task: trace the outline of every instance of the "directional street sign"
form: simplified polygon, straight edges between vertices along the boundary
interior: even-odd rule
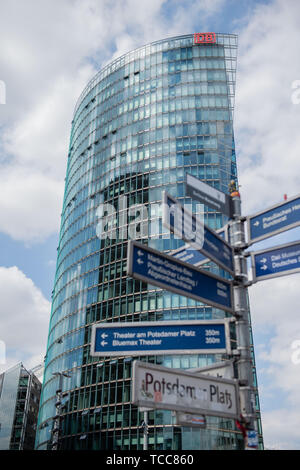
[[[292,242],[290,243],[251,253],[253,276],[253,282],[261,280],[273,278],[295,273],[300,272],[300,242]]]
[[[186,243],[185,245],[177,249],[170,252],[169,254],[175,258],[189,263],[193,265],[198,266],[210,262],[211,260],[203,255],[199,250],[193,248],[190,244]],[[226,241],[228,241],[227,237],[228,235],[228,227],[227,225],[215,231],[220,237]]]
[[[190,372],[179,369],[172,369],[144,362],[134,361],[133,366],[132,402],[138,406],[177,411],[182,411],[186,413],[192,413],[223,417],[230,418],[237,418],[239,415],[239,401],[237,381],[221,378],[212,377],[207,375],[196,375]]]
[[[187,369],[191,372],[193,372],[196,374],[205,374],[229,379],[233,379],[234,377],[234,373],[233,360],[226,360],[228,361],[223,361],[218,363],[214,363],[208,366],[206,366],[201,368],[191,369]]]
[[[129,241],[128,246],[128,258],[127,271],[128,275],[134,278],[184,296],[189,297],[227,311],[233,312],[232,282],[215,275],[207,271],[202,270],[182,261],[176,259],[159,251],[141,244],[135,241]]]
[[[279,204],[273,206],[256,214],[247,217],[248,235],[248,243],[250,244],[272,236],[300,225],[300,194]]]
[[[203,321],[199,320],[191,321],[156,322],[102,323],[94,324],[92,328],[91,356],[150,355],[175,354],[216,353],[229,353],[230,347],[229,319],[211,320]]]
[[[203,255],[216,263],[221,267],[229,272],[233,275],[234,271],[233,258],[233,248],[215,231],[202,224],[197,217],[190,212],[177,200],[164,191],[163,194],[163,214],[162,221],[164,226],[191,245],[194,249],[198,249]],[[195,241],[193,241],[192,234],[195,234]],[[203,234],[199,237],[199,231]],[[196,240],[198,235],[200,240]]]
[[[223,192],[216,189],[197,178],[189,174],[186,174],[186,195],[192,198],[197,200],[202,203],[226,215],[230,218],[232,218],[232,214],[231,197],[227,194]]]

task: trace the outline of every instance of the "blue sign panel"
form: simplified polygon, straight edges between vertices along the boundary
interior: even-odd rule
[[[128,264],[127,269],[128,275],[143,281],[178,294],[192,298],[224,310],[232,311],[232,282],[183,262],[165,254],[134,241],[129,241],[128,248]]]
[[[195,265],[200,262],[209,261],[204,255],[190,246],[190,245],[186,244],[186,245],[173,252],[170,253],[170,255],[177,259],[187,262],[193,265]]]
[[[228,321],[224,320],[213,320],[209,321],[188,321],[166,322],[144,322],[122,323],[103,323],[93,325],[91,356],[145,355],[176,354],[186,353],[190,354],[197,353],[224,353],[229,351],[230,345],[228,329]]]
[[[251,243],[267,238],[300,225],[300,194],[282,203],[272,207],[255,215],[247,217],[248,223],[248,241]]]
[[[180,248],[169,253],[172,256],[177,259],[179,259],[185,262],[187,262],[193,265],[197,265],[206,263],[210,261],[210,259],[209,259],[197,250],[192,247],[188,244],[185,244],[184,246]],[[223,227],[223,228],[218,230],[217,232],[220,237],[224,239],[225,239],[225,235],[227,227]]]
[[[200,222],[198,218],[187,210],[174,198],[165,192],[164,191],[163,208],[163,224],[173,232],[187,242],[193,247],[198,250],[206,257],[218,264],[219,266],[233,274],[234,269],[233,262],[233,248],[215,232]],[[201,231],[201,237],[199,234]]]
[[[252,266],[254,271],[253,276],[255,281],[272,278],[295,273],[300,271],[300,242],[294,242],[283,245],[258,252],[251,253],[252,261]]]
[[[258,445],[258,434],[256,431],[250,430],[252,431],[247,431],[247,434],[246,447],[252,449],[257,449]]]

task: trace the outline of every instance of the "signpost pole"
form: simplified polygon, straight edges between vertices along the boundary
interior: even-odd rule
[[[143,450],[148,450],[148,411],[144,411],[144,415],[143,430],[144,434],[143,443]]]
[[[233,289],[234,295],[234,305],[236,320],[237,350],[238,350],[237,363],[240,398],[241,412],[246,428],[250,430],[255,430],[255,410],[253,404],[253,371],[249,330],[249,312],[247,286],[248,282],[246,257],[243,250],[246,248],[245,237],[245,230],[244,225],[245,221],[241,216],[241,203],[239,194],[232,194],[233,212],[233,217],[231,223],[231,242],[235,250],[235,280]]]

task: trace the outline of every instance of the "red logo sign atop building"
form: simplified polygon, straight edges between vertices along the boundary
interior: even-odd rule
[[[194,44],[203,44],[216,43],[216,37],[215,33],[210,32],[208,33],[194,33]]]

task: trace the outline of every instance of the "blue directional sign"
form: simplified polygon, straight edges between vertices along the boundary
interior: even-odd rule
[[[292,242],[292,243],[270,248],[269,249],[251,253],[253,274],[253,281],[267,279],[300,272],[300,242]]]
[[[233,308],[232,291],[232,282],[215,275],[207,271],[202,270],[184,262],[134,241],[129,241],[128,246],[128,258],[127,271],[128,275],[140,280],[181,295],[189,297],[201,302],[232,312]]]
[[[248,233],[248,244],[253,243],[275,235],[279,233],[290,229],[300,225],[300,194],[281,203],[271,207],[254,215],[247,217]]]
[[[215,231],[202,224],[196,216],[191,213],[174,198],[164,191],[163,194],[163,225],[187,242],[194,248],[199,250],[203,255],[216,263],[221,267],[229,272],[233,275],[234,270],[233,261],[233,248]]]
[[[191,264],[196,266],[202,264],[207,263],[211,260],[205,256],[199,250],[195,249],[189,244],[185,244],[185,245],[169,253],[169,254],[175,258]],[[216,231],[221,238],[226,239],[228,226],[226,226]]]
[[[192,321],[154,322],[106,323],[94,324],[92,328],[91,351],[91,356],[150,355],[175,354],[216,353],[228,353],[230,349],[229,319],[222,320]]]

